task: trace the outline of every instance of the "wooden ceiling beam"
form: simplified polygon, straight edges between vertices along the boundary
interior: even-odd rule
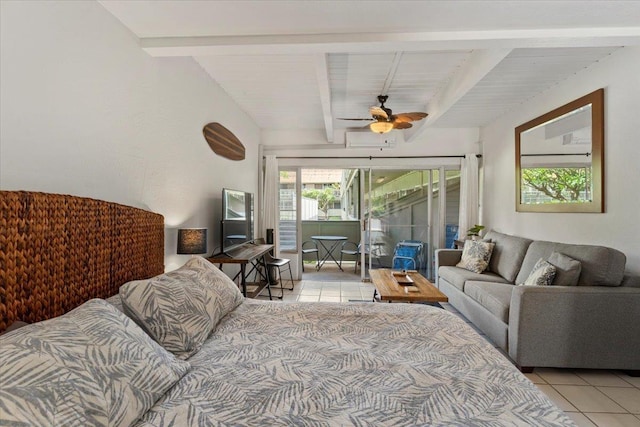
[[[437,93],[433,100],[429,101],[427,109],[428,117],[424,120],[417,122],[411,130],[407,131],[405,138],[405,142],[412,142],[418,138],[428,126],[435,122],[448,110],[452,107],[466,94],[472,89],[512,51],[512,49],[504,48],[502,49],[476,50],[472,52],[470,57],[449,81],[447,85]]]
[[[320,99],[321,103],[327,141],[331,143],[334,141],[334,135],[333,121],[331,109],[331,94],[327,60],[327,54],[315,54],[315,60],[316,76],[317,76]]]

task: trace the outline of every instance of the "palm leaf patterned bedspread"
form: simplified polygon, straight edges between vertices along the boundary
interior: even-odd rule
[[[458,317],[441,309],[417,304],[315,303],[276,303],[247,301],[224,318],[199,352],[189,359],[192,369],[138,422],[138,426],[248,426],[271,425],[320,426],[407,426],[414,425],[437,426],[572,426],[573,422],[500,354]]]

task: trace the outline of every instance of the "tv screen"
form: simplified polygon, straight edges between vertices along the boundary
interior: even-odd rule
[[[235,248],[245,243],[253,241],[253,194],[247,192],[224,188],[222,194],[222,204],[221,239],[221,251],[226,252]]]

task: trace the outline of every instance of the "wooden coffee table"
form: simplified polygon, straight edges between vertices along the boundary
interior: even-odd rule
[[[432,283],[419,273],[415,272],[407,272],[406,274],[413,282],[413,286],[418,288],[418,292],[409,292],[406,286],[399,284],[393,274],[393,272],[398,270],[382,269],[373,269],[369,272],[371,280],[375,287],[381,301],[420,302],[448,302],[448,297],[437,289]]]

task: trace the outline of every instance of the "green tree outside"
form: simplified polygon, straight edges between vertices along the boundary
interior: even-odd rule
[[[555,202],[582,202],[586,201],[584,195],[588,196],[591,192],[591,172],[590,168],[580,167],[582,168],[528,168],[522,170],[522,180],[524,184],[545,195]]]
[[[339,191],[339,185],[335,183],[332,186],[321,189],[306,189],[302,191],[302,196],[307,198],[314,199],[318,201],[318,209],[322,211],[325,215],[325,219],[328,219],[328,212],[330,204],[336,200],[335,194],[338,189]]]

